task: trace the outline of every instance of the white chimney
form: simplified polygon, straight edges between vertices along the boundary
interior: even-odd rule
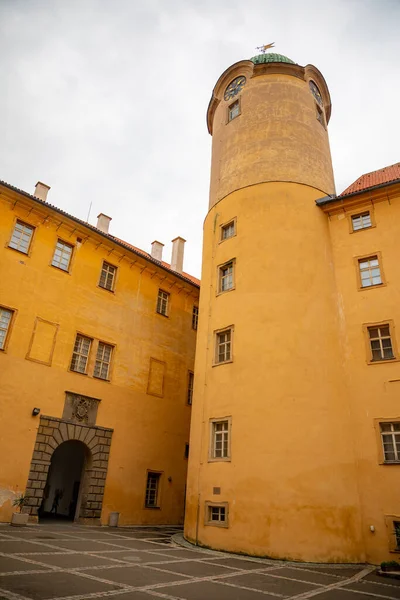
[[[186,240],[179,236],[172,240],[173,247],[172,245],[171,269],[181,274],[183,270],[184,246]]]
[[[112,218],[102,213],[100,213],[97,217],[97,223],[96,227],[101,231],[105,233],[109,233],[109,226],[112,219]]]
[[[34,196],[46,202],[47,200],[47,196],[49,189],[50,191],[50,186],[47,185],[39,181],[38,181],[35,187],[35,189]]]
[[[152,247],[151,252],[151,256],[155,259],[161,262],[162,260],[162,256],[164,244],[156,240],[154,241],[153,241],[151,245]]]

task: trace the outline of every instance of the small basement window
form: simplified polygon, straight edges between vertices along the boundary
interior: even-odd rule
[[[217,526],[222,527],[228,527],[228,502],[218,503],[206,502],[205,523],[207,525]]]

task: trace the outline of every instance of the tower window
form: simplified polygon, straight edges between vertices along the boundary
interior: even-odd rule
[[[234,261],[231,261],[219,267],[219,282],[218,291],[219,293],[231,290],[234,288]]]
[[[236,235],[236,219],[233,219],[233,220],[221,226],[221,241],[223,241],[232,237]]]
[[[193,396],[194,382],[194,373],[190,371],[188,371],[188,379],[187,398],[187,403],[188,405],[192,405]]]
[[[185,449],[184,458],[187,459],[189,458],[189,443],[186,443],[185,445]]]
[[[114,290],[114,286],[116,273],[117,269],[116,267],[104,261],[103,262],[99,282],[99,286],[107,290],[112,291]]]
[[[325,123],[324,112],[322,108],[316,103],[315,105],[316,109],[317,119],[321,124],[325,129]]]
[[[215,364],[220,364],[232,361],[232,338],[233,328],[229,328],[222,331],[216,332],[216,341]]]
[[[231,418],[225,418],[223,419],[212,419],[211,424],[209,458],[211,461],[218,460],[230,459],[230,428]]]
[[[158,293],[157,306],[157,313],[158,313],[164,316],[168,316],[168,310],[169,298],[170,294],[160,289]]]
[[[240,115],[240,105],[239,100],[237,100],[230,105],[229,104],[228,111],[228,122],[232,121],[234,119]]]
[[[354,215],[351,218],[353,231],[357,231],[366,228],[370,228],[372,225],[371,216],[369,211],[367,211],[360,214]]]
[[[9,243],[9,247],[23,253],[28,254],[34,230],[34,227],[20,221],[17,221],[14,227],[11,239]]]
[[[360,287],[363,288],[379,285],[383,283],[381,275],[381,271],[379,263],[378,256],[377,255],[369,257],[360,259],[358,261],[360,280]]]
[[[379,361],[389,360],[395,358],[393,350],[389,324],[387,324],[378,326],[368,327],[368,332],[372,358],[372,362]]]

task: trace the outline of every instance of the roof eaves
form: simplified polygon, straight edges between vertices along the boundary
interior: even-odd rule
[[[61,214],[85,227],[99,235],[128,250],[134,254],[146,260],[171,274],[198,288],[201,286],[190,279],[175,271],[162,265],[160,261],[152,258],[151,255],[146,256],[144,253],[135,250],[128,244],[109,234],[102,232],[97,228],[57,207],[30,194],[0,179],[0,184],[9,189],[18,193],[42,206],[49,208],[60,214]]]
[[[366,192],[372,191],[400,183],[400,177],[398,179],[367,187],[360,190],[337,196],[327,196],[316,200],[317,206],[323,206],[332,203],[336,201],[343,201],[349,198],[360,195]]]

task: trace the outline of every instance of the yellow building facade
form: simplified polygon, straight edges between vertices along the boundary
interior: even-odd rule
[[[394,186],[377,192],[381,200],[377,205],[370,191],[336,198],[327,129],[331,110],[329,90],[321,73],[311,65],[301,67],[282,55],[265,54],[234,64],[223,73],[214,88],[207,115],[208,128],[213,138],[209,211],[205,219],[199,329],[197,343],[185,527],[185,538],[194,543],[222,550],[283,559],[322,562],[375,562],[390,558],[400,542],[395,529],[400,510],[395,489],[399,464],[396,447],[399,418],[396,403],[398,374],[395,325],[399,320],[396,251],[396,218],[398,189]]]
[[[2,182],[0,189],[0,403],[1,419],[0,522],[10,522],[13,500],[22,493],[28,496],[23,511],[29,513],[32,521],[50,514],[92,524],[108,524],[110,513],[119,512],[119,524],[176,524],[183,521],[196,330],[197,326],[199,281],[182,271],[184,239],[173,240],[172,265],[162,262],[162,243],[154,242],[150,255],[108,234],[109,217],[99,214],[98,227],[92,227],[46,202],[48,187],[39,183],[33,196]]]

